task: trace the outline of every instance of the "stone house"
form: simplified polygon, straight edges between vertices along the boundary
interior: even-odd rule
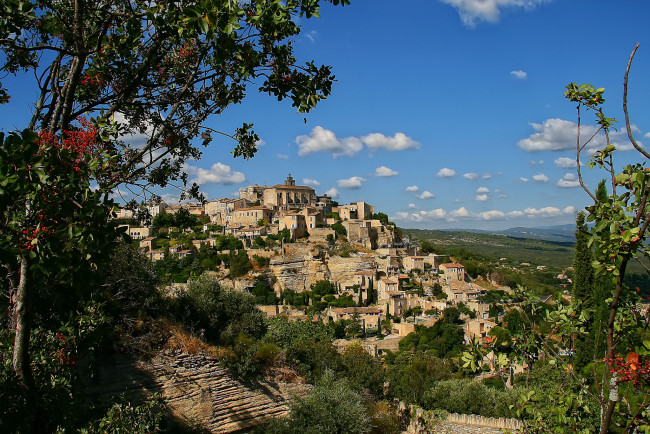
[[[232,214],[231,225],[250,226],[258,226],[258,221],[263,220],[270,224],[273,216],[273,211],[265,206],[256,206],[254,207],[248,207],[233,211]]]
[[[359,307],[337,308],[328,307],[327,316],[331,317],[333,321],[338,321],[342,319],[348,320],[352,319],[357,315],[362,324],[364,330],[370,328],[378,328],[379,322],[382,318],[382,309],[375,307]]]
[[[403,266],[406,272],[410,272],[415,269],[422,271],[424,271],[425,261],[425,256],[407,256],[403,258]]]
[[[280,217],[279,218],[279,230],[289,229],[291,231],[291,235],[293,239],[299,238],[303,236],[307,230],[305,215],[298,211],[290,211]]]
[[[140,250],[145,252],[149,251],[153,249],[153,244],[156,238],[152,237],[147,237],[145,238],[140,240],[139,243],[139,248]]]
[[[489,315],[490,305],[487,303],[482,303],[476,300],[469,300],[466,304],[468,308],[476,312],[478,319],[488,319]]]
[[[480,319],[476,318],[467,322],[463,325],[465,337],[465,342],[470,342],[476,337],[480,338],[481,343],[487,337],[490,330],[497,325],[495,322],[485,319]]]
[[[147,254],[148,258],[153,262],[164,259],[165,254],[165,250],[151,250],[147,252]]]
[[[128,225],[124,225],[127,227],[127,233],[132,239],[137,240],[141,240],[150,237],[150,229],[146,227],[132,227]]]
[[[393,277],[381,277],[377,283],[377,288],[378,300],[387,300],[389,296],[388,294],[393,292],[397,292],[399,289],[399,283],[397,278]]]
[[[439,270],[442,274],[444,281],[449,284],[453,282],[464,282],[465,278],[465,270],[463,265],[458,263],[446,263],[439,266]]]

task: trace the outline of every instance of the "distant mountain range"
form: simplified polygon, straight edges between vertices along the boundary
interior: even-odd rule
[[[565,225],[530,227],[517,227],[499,231],[493,231],[474,229],[451,229],[447,231],[456,231],[499,235],[503,235],[516,238],[524,238],[541,240],[554,242],[571,243],[575,242],[575,224],[565,224]]]

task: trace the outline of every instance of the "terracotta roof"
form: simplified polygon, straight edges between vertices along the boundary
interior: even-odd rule
[[[252,207],[242,208],[235,211],[236,212],[244,211],[257,210],[266,210],[270,211],[272,210],[268,208],[263,206],[256,206]]]
[[[307,190],[316,191],[312,188],[307,186],[288,186],[283,184],[279,184],[272,187],[271,188],[279,189],[298,190]]]
[[[461,264],[457,263],[447,263],[445,264],[441,264],[440,267],[453,268],[463,268],[465,267]]]
[[[333,311],[342,314],[352,314],[356,313],[363,314],[377,314],[382,312],[381,308],[375,307],[348,307],[346,308],[332,308]]]

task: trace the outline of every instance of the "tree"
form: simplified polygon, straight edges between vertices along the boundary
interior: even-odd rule
[[[298,398],[292,406],[288,419],[276,419],[265,431],[271,433],[295,433],[299,432],[331,434],[344,433],[365,433],[370,431],[369,417],[363,403],[362,397],[350,387],[345,379],[336,380],[332,371],[327,371],[305,399]]]
[[[2,263],[13,312],[11,327],[16,333],[13,365],[27,396],[37,396],[29,368],[30,288],[41,274],[54,278],[50,268],[68,263],[89,268],[105,249],[103,233],[114,239],[116,234],[107,221],[112,205],[106,195],[119,185],[147,190],[150,185],[186,184],[187,174],[181,173],[184,160],[201,156],[196,141],[207,146],[215,132],[236,140],[234,156],[253,157],[259,139],[248,122],[231,134],[204,127],[206,119],[245,99],[249,84],[281,100],[287,98],[303,114],[329,95],[333,78],[330,67],[308,62],[301,67],[293,54],[293,39],[300,31],[297,19],[319,17],[320,1],[200,1],[150,2],[119,0],[52,2],[47,1],[7,0],[0,5],[0,71],[33,78],[38,94],[25,133],[2,137],[9,152],[3,157],[1,170],[3,174],[2,211],[11,210],[11,217],[3,223]],[[47,239],[61,239],[68,249],[47,249]],[[36,203],[38,196],[57,188],[57,195],[49,194],[50,204]],[[38,223],[36,219],[44,209],[55,226]],[[144,135],[146,143],[135,145],[125,140],[134,135]],[[0,86],[0,103],[10,103],[9,90]],[[349,0],[322,0],[328,3],[346,5]],[[52,150],[37,156],[38,147]],[[59,209],[61,218],[54,217],[53,209]],[[188,192],[199,193],[196,184]]]
[[[8,328],[14,332],[12,363],[28,404],[37,408],[39,399],[30,361],[30,340],[32,327],[34,291],[51,290],[62,283],[69,294],[80,277],[77,272],[87,273],[107,258],[111,245],[115,243],[118,232],[109,217],[113,204],[102,192],[90,190],[91,180],[104,177],[106,168],[110,166],[113,157],[102,151],[92,132],[87,130],[69,131],[62,142],[51,136],[39,136],[27,130],[19,134],[0,135],[0,207],[3,217],[0,227],[0,263],[3,268],[2,276],[11,304]],[[52,297],[61,296],[52,290]]]
[[[230,259],[230,275],[232,279],[237,278],[245,275],[251,270],[252,266],[248,257],[246,250],[241,249],[235,254],[231,252]]]

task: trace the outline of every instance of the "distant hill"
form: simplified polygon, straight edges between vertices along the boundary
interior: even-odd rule
[[[466,232],[487,234],[502,235],[518,238],[525,238],[549,241],[554,242],[571,243],[575,243],[575,224],[566,224],[564,225],[533,227],[517,227],[499,231],[491,231],[472,229],[464,229],[452,230],[459,232]]]
[[[516,236],[503,234],[499,232],[473,231],[455,231],[408,229],[402,229],[405,234],[419,240],[430,240],[444,251],[454,248],[464,248],[497,262],[502,256],[513,262],[526,262],[537,265],[544,265],[565,268],[572,265],[574,239],[569,241],[565,236],[562,241],[551,241],[523,236],[522,232],[516,232]],[[525,228],[528,233],[531,228]]]

